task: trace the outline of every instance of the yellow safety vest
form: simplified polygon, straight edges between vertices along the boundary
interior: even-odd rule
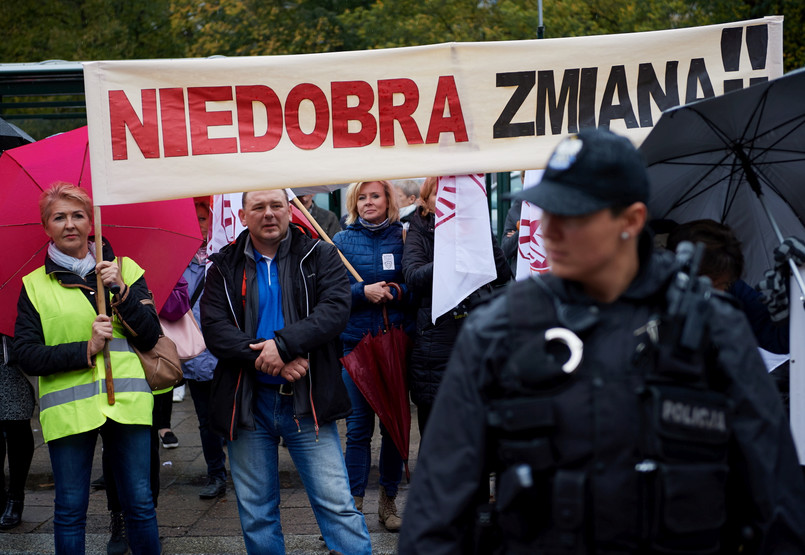
[[[99,428],[109,417],[118,423],[152,425],[153,394],[144,377],[144,371],[136,354],[132,351],[124,334],[122,324],[114,317],[113,322],[113,338],[109,343],[116,404],[109,406],[106,393],[105,367],[103,356],[96,356],[96,367],[67,371],[39,377],[40,418],[45,442]],[[39,314],[46,346],[91,340],[91,325],[97,315],[81,288],[61,286],[56,277],[47,274],[43,265],[22,279],[28,297]],[[123,257],[122,276],[125,284],[132,284],[144,274],[143,269],[130,259]]]

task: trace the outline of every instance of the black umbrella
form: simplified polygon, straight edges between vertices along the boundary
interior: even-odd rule
[[[743,244],[746,263],[745,279],[754,284],[761,280],[764,271],[774,266],[773,250],[788,236],[805,237],[805,85],[805,70],[797,70],[777,79],[665,111],[640,148],[646,159],[652,188],[649,210],[653,218],[674,220],[678,223],[707,218],[729,225]],[[805,287],[793,261],[788,261],[805,295]]]
[[[1,118],[0,119],[0,152],[26,144],[35,142],[35,140],[17,126]]]

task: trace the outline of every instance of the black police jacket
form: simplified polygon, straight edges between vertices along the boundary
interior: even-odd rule
[[[644,375],[633,363],[641,329],[660,307],[674,266],[671,255],[642,253],[640,273],[618,300],[608,304],[594,302],[572,283],[549,277],[552,295],[542,288],[513,284],[506,293],[470,315],[460,334],[436,401],[414,473],[399,542],[400,554],[474,553],[491,547],[479,547],[475,515],[488,500],[489,471],[497,469],[500,482],[504,468],[495,462],[501,454],[488,420],[494,369],[503,367],[524,340],[540,349],[541,331],[559,325],[551,304],[553,296],[595,314],[596,324],[580,336],[584,339],[583,361],[568,383],[550,385],[545,396],[550,401],[550,464],[543,471],[557,481],[560,471],[567,476],[581,476],[576,489],[584,492],[581,505],[572,502],[574,487],[567,488],[565,500],[550,488],[520,507],[519,524],[503,520],[504,538],[495,545],[503,553],[607,553],[704,552],[707,548],[673,544],[681,535],[695,543],[701,528],[715,529],[717,543],[708,543],[711,552],[728,553],[740,539],[752,538],[753,551],[764,553],[805,553],[805,488],[787,420],[777,392],[764,367],[744,315],[728,301],[713,297],[708,322],[711,359],[707,377],[730,406],[729,435],[716,464],[692,461],[689,465],[648,465],[642,452],[645,435]],[[535,298],[514,300],[533,315],[530,339],[515,340],[510,321],[512,295],[522,295],[525,289]],[[646,523],[648,494],[663,513]],[[649,469],[654,477],[651,491],[641,479]],[[505,533],[518,529],[517,537]],[[542,476],[531,476],[538,485]],[[499,487],[497,503],[504,496]]]

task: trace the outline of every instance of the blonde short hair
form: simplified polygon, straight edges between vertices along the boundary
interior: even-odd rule
[[[372,180],[368,181],[361,181],[353,183],[348,186],[346,196],[346,208],[348,212],[345,224],[350,225],[358,220],[357,206],[358,196],[363,185],[375,182],[379,183],[383,188],[386,197],[387,205],[387,217],[390,223],[399,221],[399,209],[397,205],[396,195],[390,182],[386,180]]]
[[[52,204],[59,200],[69,200],[81,204],[87,215],[92,225],[94,212],[92,200],[84,189],[67,182],[54,182],[50,188],[43,191],[39,198],[39,203],[40,215],[43,226],[45,226],[52,212]]]

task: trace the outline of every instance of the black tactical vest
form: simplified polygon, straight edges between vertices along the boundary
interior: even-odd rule
[[[639,430],[621,468],[613,469],[631,489],[628,499],[638,507],[630,533],[602,547],[603,530],[593,528],[592,511],[620,511],[623,507],[607,506],[607,499],[596,499],[591,477],[602,468],[590,447],[591,455],[567,458],[557,446],[572,443],[573,438],[561,437],[559,414],[569,414],[560,404],[589,403],[589,393],[574,387],[585,363],[576,372],[563,368],[571,354],[564,341],[545,341],[545,329],[558,323],[584,341],[600,325],[591,307],[563,303],[539,278],[516,283],[507,291],[512,341],[512,351],[503,367],[495,368],[485,392],[489,441],[487,459],[495,478],[494,502],[477,510],[478,552],[569,554],[606,553],[726,553],[723,537],[727,515],[728,441],[730,437],[730,403],[708,374],[708,347],[706,329],[700,329],[701,341],[690,348],[680,348],[680,333],[685,324],[658,313],[634,332],[635,344],[629,371],[638,376],[633,391]],[[706,310],[707,298],[703,298],[697,309]]]

